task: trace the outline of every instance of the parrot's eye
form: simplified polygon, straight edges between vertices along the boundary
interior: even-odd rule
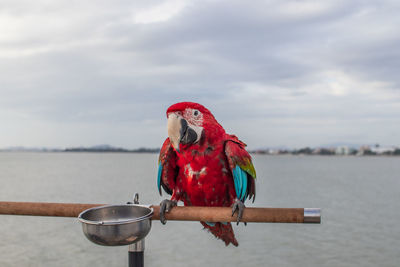
[[[193,113],[194,116],[198,116],[199,115],[199,111],[198,110],[194,110]]]

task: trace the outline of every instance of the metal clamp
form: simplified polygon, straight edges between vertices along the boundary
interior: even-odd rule
[[[321,221],[321,212],[320,208],[304,208],[304,223],[320,223]]]

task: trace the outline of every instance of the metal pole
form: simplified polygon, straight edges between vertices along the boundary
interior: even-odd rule
[[[128,250],[129,263],[129,267],[143,267],[144,265],[144,254],[145,244],[145,240],[143,237],[143,239],[139,241],[129,245]],[[133,200],[134,205],[135,204],[139,204],[139,194],[135,193]]]
[[[139,241],[129,245],[128,249],[129,263],[129,267],[143,267],[144,265],[144,255],[145,243],[145,239],[143,239]]]

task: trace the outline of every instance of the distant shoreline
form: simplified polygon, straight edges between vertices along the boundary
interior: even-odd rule
[[[160,151],[160,149],[158,148],[154,149],[148,148],[142,148],[131,150],[121,148],[111,149],[101,149],[81,148],[68,148],[60,152],[83,152],[102,153],[159,153]]]
[[[31,148],[19,147],[15,147],[0,149],[0,152],[44,152],[42,153],[51,152],[60,152],[58,153],[67,152],[77,152],[100,153],[159,153],[161,148],[147,148],[129,149],[114,147],[107,145],[99,145],[101,146],[87,147],[74,147],[62,149],[54,148]]]
[[[264,149],[248,150],[250,154],[265,155],[277,156],[280,155],[309,156],[384,156],[400,156],[400,148],[394,147],[382,148],[377,145],[373,147],[363,146],[357,149],[344,146],[329,148],[311,148],[307,147],[299,149]],[[59,148],[39,148],[13,147],[0,149],[0,152],[19,152],[58,153],[68,153],[72,152],[79,153],[150,153],[157,154],[160,152],[160,148],[146,148],[128,149],[106,145],[97,145],[99,146],[87,147],[71,147],[63,149]]]

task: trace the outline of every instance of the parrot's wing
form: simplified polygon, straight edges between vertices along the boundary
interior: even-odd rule
[[[173,148],[170,142],[169,138],[167,138],[164,143],[160,151],[159,159],[158,164],[158,171],[157,184],[160,195],[161,195],[161,186],[165,192],[171,195],[175,185],[176,178],[178,174],[178,166],[176,165],[177,157],[176,153]]]
[[[238,199],[244,202],[244,200],[248,197],[249,199],[253,198],[253,203],[256,195],[255,188],[255,183],[256,173],[249,154],[245,149],[246,144],[240,141],[236,136],[232,135],[227,135],[227,138],[225,142],[225,153],[227,157],[231,171],[233,176],[236,194]]]

